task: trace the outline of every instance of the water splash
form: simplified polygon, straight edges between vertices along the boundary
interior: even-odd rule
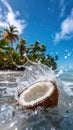
[[[53,129],[58,130],[56,129],[65,130],[69,129],[72,130],[73,128],[73,98],[69,98],[71,97],[68,95],[66,95],[66,93],[64,89],[64,86],[70,87],[71,84],[72,86],[73,80],[73,71],[69,72],[67,72],[63,71],[63,74],[57,75],[60,77],[57,77],[58,79],[57,83],[58,81],[59,83],[59,78],[61,82],[59,84],[60,94],[59,103],[57,107],[52,109],[53,108],[49,109],[49,108],[46,109],[39,107],[34,111],[32,110],[27,110],[24,108],[16,104],[15,100],[13,100],[12,96],[9,96],[8,98],[7,94],[4,98],[4,95],[1,95],[0,98],[0,102],[2,102],[2,104],[0,104],[0,129],[7,130],[41,130],[46,130],[50,129],[51,130]],[[25,79],[31,78],[30,77],[29,73],[31,72],[26,70],[23,72],[18,72],[14,73],[14,74],[10,72],[10,74],[8,71],[8,75],[5,73],[3,72],[0,76],[0,80],[1,84],[0,85],[1,91],[4,91],[3,88],[4,90],[6,85],[7,87],[7,91],[10,91],[11,94],[12,88],[16,88],[17,84],[17,82],[15,86],[15,81],[16,77],[20,79],[21,76],[21,80],[23,76],[28,78]],[[6,81],[8,82],[5,82],[4,75],[6,74],[7,78]],[[28,74],[24,76],[24,73],[25,73],[28,72],[29,74]],[[45,69],[45,72],[48,73],[48,71],[49,70]],[[38,73],[38,71],[36,70],[37,72],[35,74],[36,76]],[[64,81],[65,81],[63,85],[62,82]],[[32,69],[33,71],[33,67],[31,67]],[[13,82],[13,86],[12,84],[11,82]],[[12,101],[9,100],[12,99]],[[26,76],[28,75],[29,77]],[[7,113],[8,115],[5,114]],[[33,66],[32,64],[31,66]],[[32,72],[34,73],[34,71]],[[59,73],[61,73],[60,71]],[[71,79],[71,83],[70,81]],[[3,81],[3,85],[2,83]],[[9,90],[8,88],[9,86]],[[10,89],[11,87],[11,91]],[[42,73],[41,74],[42,76]],[[24,80],[23,81],[24,83]],[[6,105],[3,105],[4,104]]]
[[[24,71],[23,76],[16,79],[16,81],[18,85],[17,89],[19,93],[20,93],[27,88],[31,86],[31,85],[40,81],[51,81],[55,82],[56,80],[55,74],[53,70],[47,66],[40,63],[41,62],[35,63],[37,62],[31,62],[28,58],[26,54],[25,55],[25,56],[27,60],[27,61],[24,65],[25,70]]]
[[[71,88],[73,85],[73,72],[66,72],[62,70],[59,71],[56,75],[56,76],[60,91],[59,105],[55,108],[51,109],[48,108],[46,109],[39,107],[34,111],[32,110],[27,110],[20,106],[16,105],[15,99],[14,101],[13,98],[13,94],[15,97],[14,88],[15,90],[18,82],[18,86],[22,87],[22,89],[27,87],[31,84],[41,80],[55,80],[55,73],[51,69],[46,66],[41,64],[40,62],[38,63],[31,63],[31,61],[28,62],[24,65],[25,69],[23,72],[9,72],[9,70],[6,74],[6,72],[1,72],[0,79],[0,89],[2,92],[7,91],[7,95],[4,96],[5,93],[2,93],[2,95],[0,95],[0,100],[2,103],[0,107],[0,129],[7,130],[46,130],[58,130],[56,129],[63,130],[72,130],[73,128],[73,98],[70,98],[71,95],[66,95],[67,91],[69,94],[69,90],[66,88]],[[15,78],[17,81],[16,85],[15,83]],[[11,97],[12,101],[10,103],[10,99]],[[64,89],[64,88],[67,90],[66,92]],[[60,84],[59,82],[60,79]],[[9,94],[9,98],[8,96]],[[7,77],[4,77],[5,76]],[[71,90],[72,92],[72,89]],[[6,105],[3,105],[4,104]]]
[[[63,87],[64,91],[68,94],[66,95],[73,96],[73,82],[70,82],[62,81],[62,82]]]
[[[63,69],[61,69],[56,75],[56,77],[58,77],[63,74]]]
[[[1,125],[8,122],[12,120],[14,115],[14,108],[11,106],[7,104],[6,104],[0,107],[0,114],[1,112],[0,117],[0,125]]]

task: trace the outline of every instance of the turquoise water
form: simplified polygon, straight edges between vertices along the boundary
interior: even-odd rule
[[[17,93],[16,88],[17,84],[16,82],[16,78],[22,76],[23,74],[23,72],[13,72],[7,71],[9,72],[1,72],[0,75],[0,130],[73,130],[73,71],[70,71],[64,72],[61,74],[57,76],[57,80],[59,91],[59,99],[58,106],[54,108],[50,109],[51,108],[43,108],[39,107],[33,111],[34,110],[28,110],[22,107],[17,104]]]

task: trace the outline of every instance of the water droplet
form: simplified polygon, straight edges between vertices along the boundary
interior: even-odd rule
[[[37,111],[35,111],[35,114],[37,114]]]
[[[55,128],[51,128],[51,130],[57,130]]]
[[[66,118],[69,116],[65,115],[63,116]]]
[[[67,56],[63,57],[66,59],[67,59]]]

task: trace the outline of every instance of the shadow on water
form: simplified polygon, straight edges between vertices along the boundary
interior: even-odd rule
[[[39,107],[33,111],[34,110],[28,110],[22,107],[17,104],[16,95],[16,88],[17,84],[16,81],[16,77],[22,76],[23,75],[22,72],[17,72],[15,73],[1,74],[0,77],[0,129],[3,130],[73,130],[73,96],[67,95],[69,94],[65,92],[67,91],[64,91],[66,88],[64,90],[65,84],[62,83],[65,81],[62,76],[62,80],[59,76],[57,80],[59,88],[59,102],[57,107],[53,108],[43,108]],[[63,76],[65,77],[65,73]],[[68,85],[67,87],[69,87]],[[73,76],[73,73],[72,74]]]

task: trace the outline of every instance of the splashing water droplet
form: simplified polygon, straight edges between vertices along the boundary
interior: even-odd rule
[[[67,59],[69,57],[66,56],[63,58]]]
[[[16,80],[16,81],[18,85],[17,89],[18,91],[18,93],[22,93],[25,89],[29,87],[33,84],[39,81],[46,81],[44,80],[49,81],[54,81],[55,83],[56,80],[54,72],[52,69],[45,65],[41,64],[41,63],[39,60],[36,64],[36,62],[31,62],[28,58],[26,53],[24,53],[24,55],[27,60],[25,64],[24,63],[24,68],[25,68],[23,76],[17,79]]]

